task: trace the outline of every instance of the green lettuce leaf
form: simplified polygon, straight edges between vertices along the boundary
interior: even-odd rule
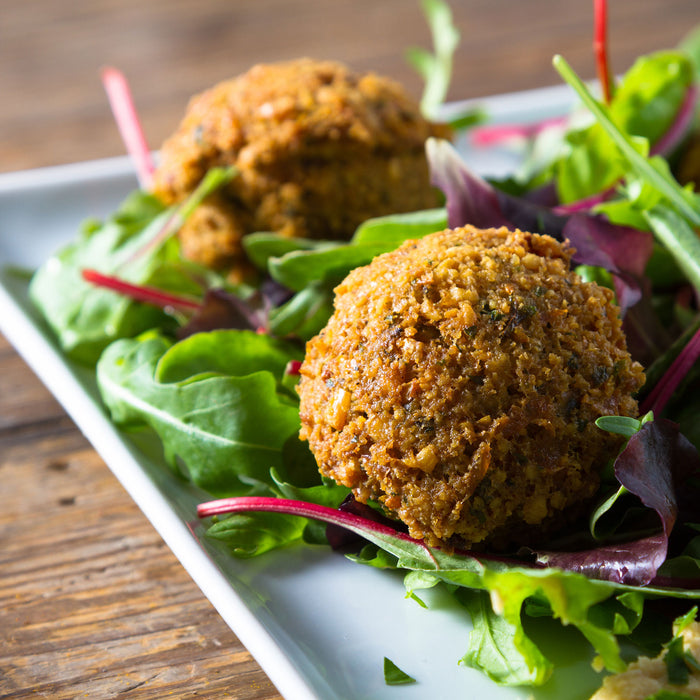
[[[441,106],[447,95],[451,80],[453,56],[459,44],[460,34],[454,25],[450,6],[441,0],[423,0],[422,7],[431,30],[433,45],[433,52],[417,47],[409,49],[406,53],[406,58],[423,78],[425,82],[420,104],[422,114],[429,119],[435,119]]]
[[[386,657],[384,657],[384,673],[385,683],[388,685],[403,685],[415,683],[416,680],[403,671],[392,661]]]
[[[625,75],[608,108],[609,118],[622,132],[651,144],[656,143],[671,127],[695,78],[692,63],[683,52],[664,51],[640,57]],[[570,131],[567,135],[568,150],[552,169],[560,199],[565,203],[577,201],[596,194],[614,185],[628,173],[627,163],[614,146],[604,126],[597,122],[583,129]]]
[[[445,228],[448,222],[445,209],[432,209],[374,218],[362,223],[349,243],[326,242],[312,247],[296,247],[277,257],[271,256],[267,259],[270,273],[275,280],[294,291],[301,291],[313,283],[322,282],[335,287],[353,268],[368,264],[378,255],[394,249],[407,240],[420,237]],[[262,242],[270,250],[275,241],[269,234],[265,239],[258,239],[260,248],[257,253],[262,260]]]
[[[219,541],[230,554],[239,558],[249,558],[261,555],[267,552],[302,541],[307,524],[304,519],[276,513],[252,513],[235,515],[213,523],[207,530],[207,536]]]
[[[518,628],[505,618],[493,611],[489,594],[483,591],[465,591],[460,599],[470,614],[473,626],[469,640],[469,649],[461,660],[465,665],[480,670],[497,683],[503,685],[541,685],[551,674],[552,664],[529,639],[520,638]]]
[[[101,224],[93,222],[85,225],[78,239],[47,260],[34,275],[30,287],[30,296],[52,329],[65,353],[76,360],[93,365],[104,347],[117,338],[131,336],[155,326],[167,325],[169,320],[162,310],[138,304],[123,296],[109,290],[97,289],[82,278],[82,269],[93,267],[105,272],[113,272],[124,263],[162,228],[172,214],[150,195],[136,192],[129,197],[115,214]],[[155,278],[162,276],[166,267],[173,273],[173,264],[178,257],[170,243],[162,248],[157,258],[141,259],[138,264],[130,267],[129,281],[155,284]],[[180,293],[193,290],[192,284],[181,278],[174,287]]]
[[[103,222],[90,222],[85,225],[77,239],[52,256],[37,270],[30,284],[30,297],[54,333],[63,351],[74,360],[93,366],[103,349],[115,339],[134,336],[151,328],[173,329],[177,324],[176,319],[155,306],[137,302],[113,291],[96,287],[82,278],[83,270],[93,269],[105,274],[115,274],[127,282],[142,286],[150,286],[185,297],[202,298],[205,286],[226,286],[217,274],[181,258],[179,241],[172,235],[203,198],[233,176],[233,171],[213,169],[187,200],[177,207],[166,208],[155,196],[139,191],[133,192],[115,213]]]
[[[131,429],[149,426],[160,436],[168,463],[185,474],[199,487],[217,496],[249,493],[252,488],[273,489],[270,468],[284,469],[284,449],[286,441],[300,430],[297,400],[282,384],[280,374],[289,359],[299,359],[299,350],[296,346],[248,331],[219,331],[194,335],[176,344],[162,336],[151,333],[138,339],[123,339],[108,346],[97,366],[97,380],[104,401],[116,425]]]

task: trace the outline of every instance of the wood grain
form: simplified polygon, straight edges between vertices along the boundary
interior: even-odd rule
[[[0,603],[0,698],[200,697],[269,700],[280,695],[196,587],[84,438],[5,340],[0,338]],[[191,94],[258,63],[306,55],[342,60],[360,69],[374,69],[402,81],[417,96],[421,82],[403,58],[407,46],[430,44],[418,2],[400,0],[83,0],[0,2],[0,171],[11,171],[122,154],[122,147],[99,81],[99,67],[112,64],[127,73],[149,142],[154,148],[174,129]],[[453,0],[454,15],[462,33],[451,98],[466,98],[558,83],[551,65],[552,54],[562,52],[584,78],[595,76],[591,44],[592,3],[575,0]],[[642,0],[609,3],[613,70],[622,72],[639,53],[674,46],[700,19],[697,0]]]
[[[3,503],[0,523],[0,697],[104,698],[124,695],[130,697],[187,697],[264,699],[280,697],[272,685],[191,580],[71,421],[4,340],[0,340],[0,469]]]

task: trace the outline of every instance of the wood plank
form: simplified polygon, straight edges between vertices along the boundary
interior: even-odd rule
[[[4,499],[0,523],[0,698],[36,696],[49,698],[109,697],[128,692],[130,697],[186,697],[229,698],[235,686],[235,697],[256,700],[279,698],[277,691],[185,572],[165,544],[62,410],[4,340],[0,337],[0,418],[0,477]]]

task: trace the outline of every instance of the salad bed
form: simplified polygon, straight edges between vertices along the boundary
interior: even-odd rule
[[[174,230],[200,199],[236,173],[217,170],[185,208],[167,208],[146,192],[135,192],[108,221],[87,224],[80,239],[43,265],[32,281],[32,295],[69,357],[95,367],[102,395],[114,421],[126,430],[150,428],[158,434],[171,468],[215,497],[230,499],[201,506],[201,517],[238,513],[215,521],[208,533],[236,556],[256,556],[282,546],[332,544],[362,564],[405,571],[407,592],[419,600],[419,590],[443,584],[472,615],[474,630],[465,660],[502,684],[542,684],[552,665],[527,633],[522,616],[553,616],[580,629],[609,671],[624,669],[620,638],[652,651],[668,640],[679,600],[688,609],[700,594],[696,477],[699,471],[696,385],[698,348],[697,294],[700,287],[700,204],[693,188],[681,186],[672,174],[673,159],[695,125],[696,45],[639,60],[607,103],[596,100],[560,57],[554,63],[596,120],[581,128],[558,124],[540,133],[520,174],[506,182],[487,182],[473,174],[447,142],[431,142],[428,151],[436,184],[445,192],[446,208],[367,221],[348,244],[284,239],[266,232],[246,237],[246,251],[266,280],[257,288],[234,288],[214,272],[183,262]],[[601,418],[600,428],[626,436],[627,446],[614,462],[598,507],[575,542],[527,553],[447,553],[427,548],[348,499],[348,489],[321,480],[307,447],[297,439],[299,424],[295,385],[304,342],[323,326],[332,309],[332,288],[351,270],[405,240],[468,221],[485,227],[504,222],[573,241],[580,273],[613,286],[624,311],[631,351],[648,367],[642,419]],[[545,167],[534,157],[547,139],[550,145]],[[337,526],[362,538],[350,541],[338,533]]]

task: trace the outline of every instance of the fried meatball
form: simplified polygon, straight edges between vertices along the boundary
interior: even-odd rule
[[[273,231],[289,237],[348,239],[361,222],[374,216],[433,207],[439,199],[430,184],[424,145],[428,136],[449,136],[446,127],[429,123],[421,115],[417,105],[398,83],[371,73],[357,74],[338,63],[302,59],[285,63],[256,66],[242,76],[221,83],[192,99],[177,132],[163,144],[153,190],[168,203],[179,201],[192,191],[211,167],[235,165],[240,174],[190,220],[181,233],[185,256],[209,266],[230,269],[245,264],[240,237],[255,231]]]
[[[601,414],[637,415],[637,403],[631,395],[643,384],[643,368],[630,358],[611,290],[581,280],[570,268],[571,249],[550,237],[515,231],[467,227],[435,233],[376,258],[369,266],[355,269],[336,289],[335,311],[325,329],[308,343],[298,389],[301,402],[302,439],[307,439],[322,473],[351,488],[359,501],[376,500],[407,524],[410,534],[433,545],[457,546],[532,541],[596,493],[600,471],[619,444],[618,439],[593,425]]]

